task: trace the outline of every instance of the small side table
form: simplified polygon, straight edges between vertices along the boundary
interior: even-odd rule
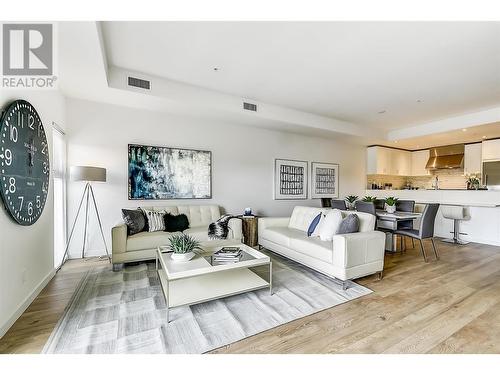
[[[258,219],[257,215],[252,217],[241,217],[242,221],[242,225],[243,239],[244,243],[248,246],[253,247],[258,245]]]

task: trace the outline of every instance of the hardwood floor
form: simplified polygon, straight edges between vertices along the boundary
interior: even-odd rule
[[[213,351],[213,353],[500,353],[500,256],[500,247],[475,244],[457,247],[436,240],[442,259],[424,264],[419,248],[409,250],[403,254],[386,254],[384,276],[380,282],[373,275],[356,281],[370,288],[375,292],[356,300],[303,318]],[[89,266],[87,262],[70,260],[35,300],[28,309],[0,341],[0,353],[37,353],[42,349],[53,328],[61,316],[75,288]],[[428,254],[432,254],[430,243],[426,243]]]

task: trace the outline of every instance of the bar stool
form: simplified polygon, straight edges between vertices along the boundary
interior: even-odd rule
[[[466,207],[462,206],[447,206],[443,206],[441,211],[444,218],[451,219],[454,221],[454,228],[453,232],[453,239],[444,239],[441,241],[456,244],[463,245],[470,243],[462,240],[458,237],[461,235],[467,235],[467,233],[463,233],[459,231],[460,221],[465,220],[469,220],[471,215],[468,215]]]

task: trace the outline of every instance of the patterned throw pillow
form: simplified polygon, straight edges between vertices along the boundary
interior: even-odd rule
[[[145,215],[141,209],[134,210],[126,209],[122,209],[122,216],[124,221],[127,226],[128,231],[128,235],[133,235],[143,231],[147,230],[146,225],[146,219]]]
[[[148,232],[164,231],[165,229],[165,224],[164,215],[167,213],[164,211],[157,211],[145,209],[142,209],[147,219],[148,223]]]
[[[307,231],[307,234],[309,237],[312,236],[320,221],[322,216],[322,213],[319,213],[312,221]]]

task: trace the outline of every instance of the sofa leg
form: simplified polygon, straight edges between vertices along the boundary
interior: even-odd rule
[[[344,280],[346,281],[342,281],[342,290],[344,290],[344,291],[348,289],[349,281],[350,280]]]
[[[113,263],[112,266],[113,272],[118,272],[122,270],[123,270],[124,266],[124,264],[122,263]]]
[[[382,280],[383,276],[383,271],[379,271],[378,273],[377,271],[377,278],[379,281]]]
[[[263,246],[259,244],[258,245],[258,250],[262,250]]]

